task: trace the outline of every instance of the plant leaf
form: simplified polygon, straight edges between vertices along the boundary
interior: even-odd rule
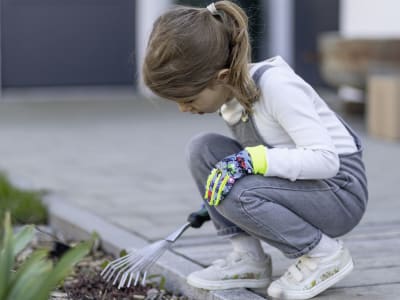
[[[9,212],[6,212],[4,219],[4,224],[3,241],[0,250],[0,299],[3,299],[6,294],[7,294],[11,275],[11,271],[13,267],[14,263],[13,250],[13,234],[11,226],[11,217]]]
[[[128,254],[126,250],[124,249],[122,249],[119,254],[119,257],[123,257],[127,255]]]
[[[34,277],[30,277],[25,279],[21,288],[17,290],[17,288],[13,289],[13,295],[6,299],[7,300],[47,300],[51,297],[41,298],[39,298],[38,293],[32,293],[32,290],[38,285],[40,285],[46,280],[48,271],[44,272],[41,272],[37,275]],[[51,263],[48,261],[43,261],[41,262],[45,265]],[[40,266],[44,268],[49,266]]]
[[[37,286],[32,294],[36,295],[36,298],[30,298],[33,299],[48,299],[50,293],[57,285],[57,284],[67,276],[75,264],[88,254],[92,246],[92,240],[80,244],[69,250],[60,260],[56,265],[52,271],[48,274],[46,279],[41,284]]]
[[[164,276],[162,276],[160,281],[159,288],[160,290],[164,290],[165,289],[166,279]]]
[[[7,300],[22,299],[26,299],[30,297],[33,299],[38,299],[32,291],[39,284],[47,277],[47,274],[52,270],[52,265],[51,261],[47,260],[47,251],[43,250],[37,250],[22,264],[17,272],[14,277],[12,281],[8,295]]]
[[[24,226],[22,230],[17,233],[14,237],[14,248],[13,255],[15,256],[22,251],[33,238],[34,236],[34,226],[32,225],[26,225],[28,226]]]
[[[29,272],[33,272],[30,270],[35,268],[31,267],[36,264],[40,261],[48,259],[47,258],[48,252],[45,250],[37,250],[31,254],[27,259],[27,260],[22,263],[13,277],[14,285],[19,279],[19,277],[24,276],[22,275]]]
[[[152,284],[157,284],[158,288],[161,290],[165,288],[166,278],[161,274],[152,274],[148,276],[147,275],[147,280],[149,280]],[[159,282],[155,281],[157,282],[150,281],[152,279],[156,279],[154,278],[159,278]]]

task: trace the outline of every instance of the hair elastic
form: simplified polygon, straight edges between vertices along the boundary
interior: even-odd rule
[[[206,7],[210,12],[213,15],[217,15],[219,14],[214,2],[213,2]]]

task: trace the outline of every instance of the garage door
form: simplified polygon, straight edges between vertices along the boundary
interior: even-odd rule
[[[1,16],[2,78],[3,87],[32,86],[126,84],[134,84],[134,31],[135,1],[128,0],[1,0]]]

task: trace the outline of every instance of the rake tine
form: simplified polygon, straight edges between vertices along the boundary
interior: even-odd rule
[[[123,287],[125,283],[128,276],[129,274],[130,276],[130,277],[128,285],[129,288],[130,284],[130,283],[132,279],[132,275],[136,266],[141,263],[139,258],[131,261],[131,262],[135,261],[135,264],[128,269],[124,271],[124,274],[120,281],[120,283],[118,287],[118,289],[121,287]],[[141,268],[136,268],[140,275]]]
[[[142,256],[136,255],[132,257],[131,257],[128,262],[129,269],[133,266],[131,265],[136,265],[141,259],[142,261]]]
[[[150,268],[160,256],[158,255],[156,256],[155,256],[150,260],[146,262],[146,266],[142,269],[150,269]]]
[[[133,271],[126,271],[127,277],[129,273],[130,276],[128,286],[132,285],[131,284],[131,280],[132,282],[135,272],[140,278],[140,274],[142,271],[143,270],[139,268]],[[135,280],[134,286],[136,285],[138,278],[137,280],[137,276]]]
[[[134,285],[135,287],[138,283],[139,276],[143,269],[144,271],[145,269],[143,276],[141,284],[144,286],[145,284],[148,271],[148,270],[155,262],[161,255],[162,253],[159,255],[154,256],[151,260],[141,262],[144,264],[139,268],[136,267],[138,266],[132,266],[134,267],[130,268],[129,272],[131,272],[131,275],[134,271],[138,272],[138,274],[134,283]],[[134,270],[135,269],[137,270]]]
[[[145,285],[147,274],[147,270],[146,270],[143,275],[142,286],[146,286]]]
[[[147,271],[157,260],[163,253],[163,251],[160,251],[155,253],[158,253],[152,257],[152,258],[148,260],[142,259],[135,264],[130,267],[126,272],[131,274],[135,272],[138,272],[138,277],[142,271],[142,270],[146,270],[144,273],[142,283],[143,286],[145,284],[145,280],[147,275]],[[137,276],[134,285],[135,287],[138,283],[138,278]]]
[[[130,265],[129,269],[125,272],[129,273],[134,273],[136,271],[141,271],[145,266],[146,261],[145,261],[142,256],[140,259],[135,260],[135,263]],[[133,260],[132,261],[133,263]]]
[[[133,273],[129,273],[129,279],[127,287],[129,288],[131,285],[133,277]]]
[[[110,281],[114,274],[117,270],[117,268],[113,267],[111,268],[110,269],[107,275],[104,277],[106,281]]]
[[[123,264],[127,261],[129,260],[129,255],[125,255],[125,256],[119,258],[112,261],[106,268],[109,266],[113,267],[117,267]]]
[[[136,286],[139,278],[140,276],[140,272],[138,272],[134,283],[134,286]]]
[[[118,288],[119,289],[122,287],[124,287],[125,281],[128,275],[129,274],[125,272],[124,274],[123,272],[123,275],[119,283]]]
[[[110,263],[105,267],[101,273],[101,275],[103,278],[107,277],[107,276],[109,273],[110,272],[114,269],[114,265],[112,264],[115,262],[112,262]]]
[[[108,274],[106,278],[105,277],[106,281],[110,281],[112,278],[115,272],[117,272],[119,270],[119,266],[115,266],[112,268],[112,272]],[[127,265],[126,263],[124,266]]]
[[[120,270],[115,277],[113,282],[112,285],[115,285],[117,283],[118,277],[122,274]]]
[[[117,270],[117,269],[113,267],[109,269],[103,278],[107,281],[108,281],[112,278],[114,274]]]
[[[114,260],[107,265],[100,274],[101,275],[103,276],[107,271],[108,270],[111,268],[113,268],[116,264],[122,260],[127,259],[127,257],[125,256]]]
[[[140,265],[141,261],[139,260],[132,265],[130,265],[129,269],[126,270],[126,273],[134,273],[141,270],[141,266]]]
[[[113,265],[111,268],[112,272],[106,275],[105,278],[106,281],[110,281],[116,271],[123,271],[130,267],[132,263],[136,263],[142,258],[139,256],[135,256],[131,258],[130,257],[126,257],[125,260]]]
[[[119,267],[125,265],[127,263],[128,263],[129,258],[125,257],[124,256],[124,260],[120,260],[119,262],[115,263],[116,261],[110,263],[107,267],[109,267],[108,271],[104,274],[104,277],[112,277],[112,276],[117,269],[119,269]],[[110,274],[111,271],[111,276],[109,276]],[[106,279],[109,280],[110,278]],[[104,270],[103,271],[104,273]]]
[[[103,274],[104,276],[111,267],[111,263],[109,263],[102,271],[100,274],[103,278],[104,277]]]
[[[127,264],[127,265],[120,269],[115,278],[113,282],[113,285],[115,285],[117,281],[121,274],[125,273],[126,269],[129,268],[129,264]]]
[[[120,266],[125,264],[130,259],[129,254],[124,256],[123,256],[116,259],[112,261],[104,268],[100,274],[103,278],[107,277],[109,273],[110,272],[115,269],[120,267]],[[128,254],[129,253],[133,251],[133,249],[128,250]]]
[[[165,251],[160,251],[150,260],[149,261],[146,267],[146,269],[148,269],[162,256],[169,247],[168,245],[168,247],[163,249]]]

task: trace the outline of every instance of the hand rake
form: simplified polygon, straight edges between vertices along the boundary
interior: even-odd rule
[[[136,251],[131,251],[126,255],[115,260],[109,263],[101,273],[100,275],[107,281],[113,280],[113,285],[115,285],[119,279],[118,289],[125,287],[129,288],[134,278],[133,286],[136,286],[139,282],[140,277],[142,276],[141,284],[145,285],[147,273],[151,266],[163,255],[166,250],[170,249],[173,243],[190,227],[197,228],[201,227],[204,222],[210,220],[207,210],[204,206],[201,209],[190,214],[188,218],[188,222],[183,225],[164,239],[150,244],[143,248]]]

